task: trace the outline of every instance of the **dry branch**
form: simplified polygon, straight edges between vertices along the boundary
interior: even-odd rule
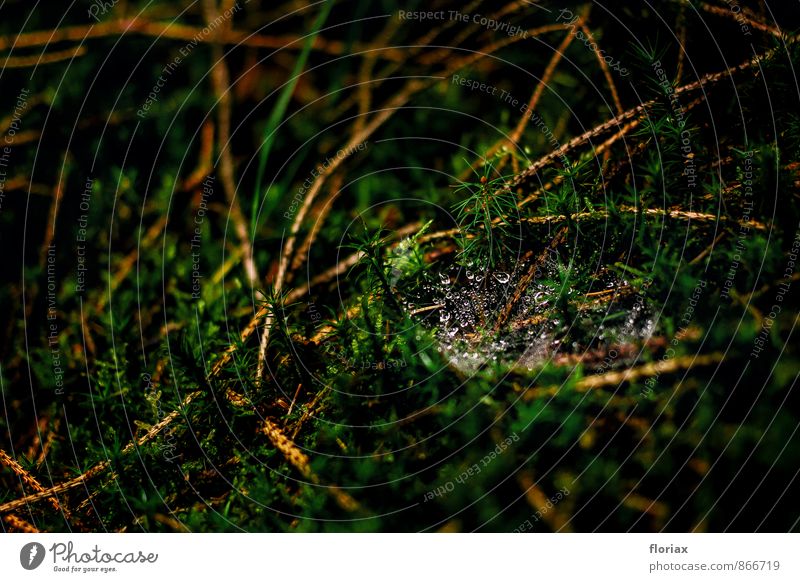
[[[7,454],[4,450],[0,449],[0,464],[7,467],[18,476],[20,480],[23,484],[40,493],[46,491],[36,478],[27,471],[14,459]],[[58,501],[54,498],[49,501],[56,511],[60,511],[60,507]]]
[[[212,50],[213,63],[210,77],[217,102],[217,145],[219,160],[219,173],[229,207],[229,215],[240,243],[245,270],[250,286],[255,287],[258,281],[258,276],[254,261],[252,247],[245,218],[236,195],[236,180],[230,140],[231,113],[232,103],[229,74],[220,41],[213,43]],[[203,8],[206,21],[212,23],[219,15],[215,0],[204,0]],[[220,39],[231,26],[230,20],[226,20],[222,27],[218,29],[216,39]]]
[[[575,384],[575,390],[580,392],[618,386],[624,383],[634,382],[643,378],[657,377],[663,374],[673,374],[683,370],[687,370],[699,367],[706,367],[721,363],[724,359],[724,353],[713,353],[705,355],[687,355],[649,363],[619,371],[612,371],[601,374],[583,378]],[[527,388],[522,395],[524,400],[552,396],[559,392],[561,386],[552,386],[544,388]]]
[[[320,485],[321,481],[317,475],[311,470],[308,456],[302,451],[286,436],[278,425],[267,418],[262,424],[262,431],[274,446],[292,466],[296,468],[302,475],[316,485]],[[338,505],[347,511],[354,511],[359,509],[359,504],[347,493],[335,486],[324,485],[326,492],[331,495]]]
[[[106,460],[96,464],[86,471],[74,478],[47,489],[0,505],[0,514],[10,512],[43,499],[57,496],[61,494],[86,484],[87,482],[105,472],[111,465],[110,461]],[[167,414],[163,419],[153,426],[139,439],[131,442],[123,448],[121,452],[123,456],[130,454],[138,447],[142,446],[154,438],[174,421],[181,413],[179,409]],[[203,392],[195,391],[186,396],[183,401],[181,408],[185,408],[188,404]]]
[[[78,46],[64,50],[30,56],[18,57],[7,56],[2,62],[2,69],[13,68],[29,68],[76,58],[84,55],[87,51],[86,47],[82,46]]]
[[[9,532],[30,533],[40,533],[40,530],[33,525],[13,514],[3,515],[3,519],[9,527]]]

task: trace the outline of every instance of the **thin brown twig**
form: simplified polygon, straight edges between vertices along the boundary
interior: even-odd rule
[[[80,313],[78,317],[81,331],[81,336],[84,340],[87,354],[93,358],[95,358],[97,353],[96,344],[93,337],[89,320],[88,310],[83,309],[81,304]],[[77,348],[82,350],[83,346],[78,343]]]
[[[8,467],[14,473],[18,476],[21,482],[39,493],[46,491],[39,481],[27,471],[14,459],[7,454],[4,450],[0,449],[0,465]],[[56,511],[60,511],[60,506],[57,499],[53,498],[49,501]]]
[[[50,205],[49,207],[48,218],[45,224],[40,251],[39,264],[41,270],[45,272],[45,266],[51,259],[54,260],[55,255],[51,256],[51,252],[55,254],[55,248],[52,244],[56,230],[57,218],[66,178],[63,174],[60,174],[58,183],[52,188]],[[34,283],[29,287],[30,293],[30,298],[26,305],[25,309],[26,316],[30,316],[36,301],[39,289],[38,284]],[[69,173],[70,165],[68,162],[70,152],[66,151],[63,156],[64,160],[65,173]]]
[[[392,61],[385,66],[372,81],[373,91],[379,87],[385,79],[390,78],[398,69],[420,53],[432,43],[435,38],[459,22],[456,18],[444,22],[441,26],[432,28],[422,36],[408,46],[403,48],[400,58],[385,59]],[[458,39],[448,42],[448,48],[437,48],[418,57],[419,64],[429,65],[442,62],[452,58],[452,47],[458,47]],[[330,119],[338,119],[342,113],[350,109],[358,98],[358,93],[354,92],[331,112]],[[528,31],[527,35],[541,34],[562,29],[561,25],[549,25]],[[476,0],[471,4],[466,6],[461,12],[469,13],[483,1]],[[390,47],[376,46],[369,50],[379,50],[384,52],[388,50],[395,50]],[[471,24],[465,30],[471,28]]]
[[[602,56],[602,52],[594,38],[593,34],[585,21],[579,25],[584,32],[589,40],[590,43],[594,45],[594,52],[597,58],[600,67],[606,79],[616,109],[616,115],[620,115],[624,112],[618,92],[608,65]]]
[[[31,143],[34,143],[40,140],[42,134],[40,130],[24,130],[26,131],[21,131],[16,134],[12,142],[4,144],[4,147],[15,148]]]
[[[585,391],[618,385],[626,382],[630,383],[642,378],[647,378],[667,374],[672,374],[682,370],[710,366],[724,361],[724,354],[716,352],[711,354],[699,355],[688,355],[644,364],[640,366],[618,371],[613,371],[598,375],[589,376],[582,379],[576,384],[576,390]]]
[[[746,15],[741,8],[738,12],[734,12],[729,8],[715,6],[704,2],[699,5],[703,10],[711,14],[735,20],[738,24],[744,23],[749,26],[768,34],[780,38],[784,35],[779,28],[775,28]]]
[[[570,532],[571,528],[569,524],[570,519],[565,516],[560,508],[555,508],[547,495],[539,488],[532,474],[528,470],[523,470],[518,474],[517,479],[520,486],[523,490],[527,501],[531,507],[535,510],[550,527],[553,531]]]
[[[236,195],[236,186],[234,165],[230,139],[231,114],[232,104],[229,73],[223,52],[222,38],[226,31],[230,31],[232,23],[228,18],[217,30],[216,39],[212,46],[212,61],[211,80],[217,103],[217,144],[219,160],[219,173],[229,207],[229,216],[233,223],[242,251],[241,255],[250,287],[256,287],[258,280],[258,276],[254,261],[251,243],[245,218]],[[203,10],[206,21],[210,24],[216,20],[220,13],[214,0],[203,0]]]
[[[718,216],[714,214],[673,209],[653,208],[641,210],[644,215],[653,216],[665,216],[670,218],[702,222],[713,222],[722,221],[734,223],[743,226],[749,225],[752,229],[764,231],[768,230],[769,226],[757,221],[746,221]],[[589,211],[577,213],[570,216],[553,214],[544,216],[525,217],[519,218],[520,222],[535,225],[541,225],[564,222],[570,219],[577,222],[600,219],[607,219],[615,215],[638,214],[640,210],[631,206],[620,206],[613,214],[608,210]],[[418,242],[425,243],[437,240],[454,238],[463,234],[460,228],[454,228],[420,236]]]
[[[47,457],[60,426],[62,420],[58,417],[50,418],[43,416],[33,442],[28,450],[27,455],[29,459],[35,459],[35,463],[37,467],[41,465]],[[43,442],[41,438],[42,433],[46,435]]]
[[[51,420],[50,416],[46,414],[42,414],[37,420],[35,433],[31,442],[27,449],[24,457],[29,460],[37,458],[43,448],[41,436],[49,432],[49,425]]]
[[[593,149],[595,155],[610,151],[611,146],[621,139],[623,139],[634,129],[640,125],[641,119],[634,119],[621,127],[618,131],[597,147]],[[561,183],[564,179],[562,175],[558,175],[549,182],[519,202],[517,206],[520,209],[537,200],[542,193]],[[686,105],[685,110],[690,111],[705,100],[706,96],[702,95]],[[645,149],[647,142],[642,140],[633,150],[633,153],[639,153]],[[615,170],[611,170],[610,175],[614,174]],[[620,164],[617,169],[621,168],[623,164]]]
[[[373,90],[378,88],[386,79],[390,77],[411,58],[420,52],[439,34],[450,26],[454,24],[453,20],[445,22],[442,26],[430,29],[424,36],[420,38],[409,47],[404,48],[405,52],[404,59],[395,61],[387,64],[370,82],[375,86]],[[329,119],[339,119],[344,112],[348,110],[355,104],[357,104],[360,97],[360,93],[357,89],[341,102],[342,103],[330,111]],[[378,40],[374,46],[369,49],[369,52],[393,50],[385,46]]]
[[[268,437],[270,441],[277,450],[282,453],[285,459],[301,473],[304,477],[309,478],[313,474],[310,467],[310,461],[307,455],[298,448],[283,432],[276,423],[266,418],[262,425],[262,432]]]
[[[661,530],[662,524],[669,514],[669,509],[667,505],[660,501],[651,499],[629,491],[622,499],[622,504],[627,507],[644,514],[647,514],[654,518],[656,524],[655,529],[657,531]]]
[[[316,485],[322,484],[320,478],[311,470],[308,456],[295,445],[293,441],[286,436],[277,424],[269,419],[265,419],[262,425],[262,431],[274,446],[292,466],[296,468],[302,475]],[[354,511],[359,509],[359,503],[347,493],[334,485],[324,485],[326,492],[331,495],[338,505],[347,511]]]
[[[445,304],[434,304],[432,305],[426,306],[414,309],[408,312],[409,316],[417,315],[422,313],[426,313],[432,311],[445,307]]]
[[[527,105],[526,113],[522,115],[511,135],[508,141],[512,152],[515,150],[527,125],[530,118],[530,114],[536,109],[545,89],[549,87],[553,76],[567,49],[574,39],[574,35],[568,32],[552,56],[548,64]],[[519,170],[517,163],[517,157],[512,154],[512,162],[515,175]],[[579,18],[579,22],[583,23],[583,19],[588,15],[589,9],[587,8],[583,12]]]
[[[555,160],[561,158],[577,147],[615,127],[638,116],[655,103],[655,101],[648,101],[626,111],[572,139],[565,144],[534,162],[526,169],[514,177],[506,187],[513,188],[521,184],[530,177]],[[711,73],[694,82],[675,89],[675,94],[681,94],[702,88],[709,84],[713,84],[723,79],[748,69],[759,59],[763,59],[774,51],[769,51],[753,59],[746,61],[735,67],[715,73]]]
[[[86,46],[78,46],[64,50],[43,54],[30,56],[18,57],[7,56],[2,64],[3,68],[29,68],[76,58],[84,55],[87,51]]]
[[[302,383],[298,383],[298,385],[293,397],[286,414],[284,421],[284,427],[286,422],[286,421],[292,413],[293,409],[302,387]]]
[[[32,183],[27,176],[16,176],[16,177],[9,179],[6,184],[5,191],[7,192],[19,190],[28,190],[32,194],[47,196],[51,195],[52,191],[50,186],[40,183]]]
[[[618,141],[623,138],[639,125],[640,121],[636,119],[621,127],[614,135],[594,149],[596,155],[610,150],[611,146]],[[559,185],[564,179],[563,175],[557,175],[551,181],[546,183],[534,192],[520,201],[516,206],[520,209],[539,199],[542,193],[550,190],[555,186]]]
[[[518,35],[499,41],[494,44],[500,44],[500,47],[494,48],[493,52],[511,43],[523,38],[533,37],[550,32],[554,32],[563,30],[563,25],[559,24],[550,24],[529,29]],[[444,60],[447,57],[452,58],[452,46],[447,48],[425,53],[418,59],[421,64],[427,65]],[[486,50],[485,48],[480,51]]]
[[[686,370],[698,367],[705,367],[718,364],[724,360],[724,354],[716,352],[705,355],[687,355],[649,363],[619,371],[612,371],[596,375],[588,376],[579,380],[574,387],[575,391],[582,392],[617,386],[623,383],[631,383],[643,378],[657,377],[664,374],[673,374],[682,370]],[[559,386],[552,386],[544,388],[527,388],[523,394],[523,399],[528,400],[555,395],[562,388]]]
[[[213,170],[213,161],[214,135],[215,129],[213,120],[207,118],[202,126],[200,133],[200,144],[197,167],[185,178],[182,186],[183,190],[189,191],[199,187],[203,181]]]
[[[256,48],[298,50],[302,48],[305,37],[288,35],[264,36],[247,31],[227,29],[216,38],[212,38],[200,27],[181,24],[174,22],[156,22],[143,18],[134,17],[112,20],[96,24],[67,26],[52,30],[45,30],[0,37],[0,50],[15,49],[52,45],[61,42],[83,42],[88,39],[102,38],[128,34],[135,34],[166,39],[202,43],[220,42],[225,45],[245,46]],[[345,54],[348,50],[363,50],[363,45],[357,45],[352,49],[345,42],[327,40],[317,35],[312,46],[313,50],[335,55]],[[401,50],[385,51],[381,55],[383,59],[402,60],[403,54]]]
[[[477,22],[471,22],[464,25],[457,19],[450,19],[447,23],[438,29],[437,33],[443,32],[450,28],[453,24],[457,23],[461,24],[459,33],[450,40],[446,42],[446,46],[437,48],[421,55],[419,61],[421,64],[428,65],[443,61],[451,57],[453,47],[460,47],[467,38],[481,27]],[[486,18],[491,20],[498,21],[510,11],[514,11],[520,2],[512,2]],[[475,12],[482,3],[482,0],[475,0],[461,9],[462,14],[470,14]],[[423,43],[427,45],[436,35]]]
[[[373,69],[380,53],[380,50],[370,50],[364,56],[361,62],[358,75],[359,81],[357,88],[358,113],[355,117],[353,124],[352,134],[358,134],[363,130],[372,104],[372,92],[375,85],[370,82],[373,77]],[[382,30],[377,36],[376,44],[385,46],[390,44],[391,38],[403,22],[398,18],[390,18]]]
[[[191,530],[184,524],[175,518],[170,516],[159,513],[156,513],[152,518],[159,523],[168,527],[174,531],[179,532],[191,532]]]
[[[70,157],[69,152],[65,151],[63,157],[63,165],[64,171],[60,173],[58,182],[53,189],[48,218],[44,229],[42,244],[40,250],[40,268],[44,270],[45,265],[48,260],[48,253],[56,232],[57,217],[64,191],[64,186],[67,180],[71,166],[69,161]],[[35,286],[33,292],[35,295]]]
[[[148,246],[153,243],[163,230],[167,222],[167,217],[163,215],[158,217],[154,223],[150,226],[142,238],[139,248],[133,250],[118,262],[116,270],[109,284],[109,293],[101,295],[97,302],[96,308],[98,312],[102,311],[113,292],[117,289],[130,273],[138,260],[140,248]]]
[[[621,286],[614,289],[595,293],[588,293],[585,297],[592,297],[591,301],[571,301],[578,312],[586,312],[595,309],[600,306],[608,304],[618,299],[632,294],[635,290],[630,286]],[[546,313],[541,313],[522,320],[513,321],[511,326],[514,331],[519,331],[527,328],[545,323],[551,319],[551,315]]]
[[[40,530],[33,525],[13,514],[10,514],[3,516],[3,520],[9,525],[9,532],[32,533],[40,533]]]
[[[27,97],[24,108],[16,110],[7,116],[0,119],[0,134],[4,134],[7,132],[18,115],[24,115],[40,104],[49,102],[49,97],[43,92]],[[16,144],[22,132],[17,132],[14,142]],[[5,143],[4,145],[8,145],[10,146],[14,144]]]
[[[672,209],[654,208],[648,208],[641,211],[644,215],[655,216],[702,222],[710,222],[725,221],[737,224],[741,226],[749,225],[752,229],[764,231],[769,230],[767,225],[757,221],[743,221],[738,219],[721,217],[715,214]],[[568,217],[564,215],[549,215],[524,218],[520,221],[530,224],[539,225],[566,221]],[[590,211],[573,214],[569,218],[575,221],[599,219],[607,219],[613,215],[610,211],[602,210],[600,211]],[[641,210],[629,206],[620,206],[614,214],[637,214]]]
[[[332,177],[328,197],[321,202],[321,206],[311,230],[298,249],[291,266],[291,270],[297,270],[303,263],[307,254],[314,243],[323,225],[326,218],[333,206],[333,203],[341,193],[341,188],[344,181],[344,173],[338,173]]]
[[[494,333],[497,333],[507,322],[513,310],[533,280],[537,271],[544,265],[550,253],[563,243],[566,238],[567,231],[566,227],[561,227],[552,240],[542,251],[537,258],[532,262],[527,271],[520,279],[517,285],[514,293],[508,300],[498,317],[494,327]]]
[[[304,409],[303,413],[293,426],[292,431],[291,439],[295,439],[304,424],[315,412],[322,398],[327,392],[327,388],[323,388],[319,390],[309,404]]]
[[[687,29],[685,19],[685,10],[686,4],[682,2],[677,19],[676,27],[678,31],[678,46],[679,50],[676,73],[676,83],[679,84],[682,78],[686,56],[686,39]]]
[[[687,264],[694,265],[698,264],[701,260],[707,256],[712,252],[714,248],[721,240],[727,233],[723,232],[715,238],[713,242]]]
[[[313,344],[319,344],[331,336],[337,329],[332,325],[326,325],[319,328],[315,334],[308,341]],[[343,313],[342,317],[347,320],[352,319],[359,313],[361,312],[361,305],[354,305],[349,308]]]
[[[558,63],[562,60],[564,52],[574,38],[572,34],[567,34],[562,41],[561,45],[557,48],[547,66],[529,101],[526,113],[522,115],[517,125],[510,136],[501,138],[492,145],[483,157],[487,159],[497,153],[501,148],[511,143],[514,147],[518,143],[530,118],[530,117],[543,93],[544,88],[548,85]],[[465,180],[482,162],[477,160],[459,176],[459,180]],[[563,30],[563,25],[554,25],[537,29],[537,33],[549,32],[555,30]],[[509,149],[509,153],[516,164],[516,160],[513,149]]]

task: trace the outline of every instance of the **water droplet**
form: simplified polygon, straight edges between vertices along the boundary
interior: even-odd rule
[[[441,283],[445,285],[449,285],[450,283],[450,276],[444,273],[440,273],[439,275]]]
[[[440,321],[442,322],[446,322],[450,319],[451,315],[448,311],[444,311],[440,312]]]
[[[502,284],[507,284],[510,280],[510,276],[508,273],[502,272],[495,272],[497,273],[493,273],[493,277],[499,282]]]
[[[470,270],[466,270],[465,274],[467,279],[471,280],[474,279],[474,272],[473,274]]]

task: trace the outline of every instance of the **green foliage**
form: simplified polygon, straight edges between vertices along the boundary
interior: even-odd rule
[[[519,240],[519,225],[516,216],[516,198],[507,185],[507,177],[489,178],[494,173],[491,164],[487,164],[482,175],[477,182],[463,182],[453,192],[463,198],[454,208],[461,233],[459,241],[461,248],[459,259],[463,265],[477,265],[482,268],[494,269],[503,257],[514,250],[514,242]]]

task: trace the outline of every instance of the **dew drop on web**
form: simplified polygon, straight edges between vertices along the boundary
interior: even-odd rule
[[[510,280],[510,276],[509,274],[505,272],[499,271],[500,272],[493,273],[493,276],[499,283],[504,284],[508,283]]]

